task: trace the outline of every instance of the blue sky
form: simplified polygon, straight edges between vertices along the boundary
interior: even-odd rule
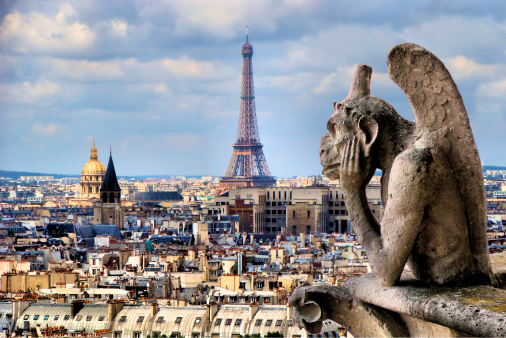
[[[70,174],[79,174],[87,159],[94,134],[101,162],[106,163],[110,146],[118,175],[223,175],[229,161],[237,129],[242,64],[241,47],[245,38],[245,26],[249,26],[250,40],[254,47],[253,63],[257,114],[261,141],[272,174],[279,177],[320,174],[321,170],[318,155],[319,141],[332,110],[332,103],[346,97],[355,66],[362,62],[373,66],[372,94],[388,101],[406,118],[413,119],[412,111],[402,92],[387,76],[386,55],[395,44],[408,41],[423,45],[444,60],[463,95],[483,165],[506,165],[505,131],[506,127],[506,3],[502,1],[341,1],[299,0],[287,1],[197,0],[163,1],[131,0],[21,1],[3,0],[0,6],[0,169]]]

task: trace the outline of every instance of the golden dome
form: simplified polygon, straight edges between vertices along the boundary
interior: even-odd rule
[[[82,176],[87,175],[105,175],[105,170],[106,172],[104,165],[99,161],[98,160],[97,150],[95,146],[95,140],[93,137],[93,147],[91,148],[91,152],[90,159],[84,166],[82,172]]]

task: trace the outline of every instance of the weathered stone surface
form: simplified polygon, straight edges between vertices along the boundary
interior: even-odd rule
[[[506,291],[487,286],[450,287],[428,286],[415,280],[401,280],[398,286],[383,287],[372,273],[358,277],[348,279],[342,287],[318,286],[298,288],[288,301],[294,308],[294,320],[303,324],[309,332],[318,333],[322,320],[331,319],[346,327],[355,336],[478,336],[506,336]],[[308,317],[304,307],[299,306],[304,303],[312,303],[314,313],[322,313],[319,317]],[[315,310],[316,305],[320,307],[320,311]]]

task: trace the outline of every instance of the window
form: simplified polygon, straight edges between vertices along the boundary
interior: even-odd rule
[[[142,323],[143,322],[145,317],[143,316],[139,316],[138,321],[137,319],[137,323]]]
[[[308,210],[307,213],[307,217],[310,218],[311,216],[311,211]]]
[[[282,206],[283,205],[282,202],[278,202],[278,206]],[[281,197],[280,196],[280,198],[281,198]]]
[[[267,320],[265,325],[267,326],[271,326],[273,321],[274,320]]]
[[[49,315],[45,315],[44,318],[44,320],[48,320],[49,319]]]
[[[202,317],[197,317],[195,321],[194,326],[196,324],[200,324],[202,319]]]
[[[175,321],[175,323],[181,323],[182,319],[182,317],[177,317]]]
[[[134,338],[141,338],[141,332],[134,332],[133,335]]]
[[[98,321],[103,321],[105,318],[105,316],[99,316]]]
[[[80,321],[82,319],[82,315],[78,315],[76,318],[76,321]]]
[[[127,317],[128,316],[122,316],[119,321],[120,322],[125,322]]]
[[[257,321],[256,319],[255,326],[260,326],[262,322],[262,319],[258,319]]]
[[[35,315],[34,318],[34,320],[37,320],[39,317],[39,315]]]
[[[293,210],[293,216],[292,216],[295,220],[296,216],[296,212],[297,211]]]
[[[70,316],[71,315],[65,315],[64,320],[65,321],[69,320]]]
[[[25,315],[23,319],[26,320],[28,320],[29,319],[29,315]]]
[[[55,315],[54,319],[53,320],[55,321],[59,319],[59,315]]]
[[[242,319],[237,319],[235,323],[235,326],[240,326],[242,322]]]
[[[281,190],[278,195],[279,195],[279,199],[281,199]]]
[[[276,326],[281,326],[283,321],[284,320],[277,320],[276,322]]]
[[[230,318],[228,319],[226,319],[225,325],[231,325],[232,321],[232,319]]]
[[[267,199],[270,199],[270,193],[271,192],[267,191]]]
[[[163,323],[164,319],[164,318],[165,317],[162,316],[158,317],[158,318],[156,322],[157,323]]]
[[[270,206],[272,204],[270,202],[266,202],[266,206]]]
[[[86,318],[86,321],[91,321],[92,320],[92,316],[90,315],[89,314]]]
[[[286,201],[287,197],[287,193],[285,190],[284,194],[284,198]]]
[[[192,338],[199,338],[200,336],[200,334],[198,333],[192,333]]]
[[[115,332],[114,334],[114,338],[121,338],[121,332]]]
[[[219,318],[217,320],[216,318],[215,325],[221,325],[222,320],[223,319]]]

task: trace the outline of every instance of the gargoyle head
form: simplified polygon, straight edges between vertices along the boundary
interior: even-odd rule
[[[354,79],[348,95],[345,99],[340,102],[334,102],[334,112],[327,123],[328,133],[323,136],[321,140],[320,151],[320,158],[323,169],[323,174],[332,179],[338,179],[340,174],[340,167],[343,155],[344,148],[350,139],[359,134],[362,147],[368,154],[377,134],[377,125],[369,116],[358,116],[353,113],[354,108],[360,104],[360,102],[370,97],[370,84],[372,68],[366,65],[361,64],[356,68]]]

